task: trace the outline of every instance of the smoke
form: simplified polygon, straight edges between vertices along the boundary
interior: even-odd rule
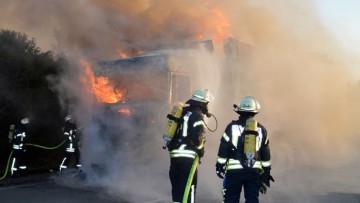
[[[332,192],[359,193],[350,186],[360,187],[352,181],[352,177],[343,174],[339,168],[352,165],[359,152],[355,146],[360,140],[356,130],[356,119],[360,114],[357,104],[360,98],[358,78],[349,67],[360,64],[354,60],[355,54],[343,49],[321,21],[311,1],[228,1],[220,4],[213,1],[164,1],[160,0],[108,1],[87,0],[61,1],[40,0],[32,2],[1,0],[0,26],[26,32],[34,36],[41,46],[61,51],[71,59],[69,71],[62,77],[58,86],[64,103],[69,100],[74,101],[68,110],[74,113],[83,130],[83,161],[88,174],[88,184],[106,187],[111,195],[125,197],[130,202],[143,202],[157,199],[166,201],[170,199],[170,183],[168,179],[169,159],[166,152],[161,150],[161,139],[162,129],[151,130],[138,128],[135,120],[124,120],[116,124],[113,117],[95,103],[91,94],[78,78],[86,74],[79,63],[80,58],[85,58],[94,64],[99,60],[117,58],[120,52],[133,55],[141,51],[172,48],[200,39],[213,39],[216,50],[212,53],[202,50],[192,54],[194,59],[194,88],[209,88],[216,98],[210,105],[210,111],[216,116],[219,123],[216,133],[207,133],[206,154],[199,167],[199,193],[216,200],[220,199],[221,181],[216,178],[214,168],[220,137],[227,124],[238,116],[232,111],[232,104],[237,104],[244,95],[253,95],[261,102],[262,109],[257,118],[267,128],[271,143],[273,172],[276,181],[271,187],[268,201],[278,198],[291,202],[315,202],[317,192]],[[241,42],[240,58],[231,58],[221,40],[232,36]],[[322,187],[329,184],[335,184],[341,181],[346,185],[339,189]],[[216,123],[210,118],[206,120],[210,128],[214,128]],[[356,172],[345,167],[348,175]],[[239,43],[228,39],[225,43]],[[342,176],[343,180],[332,178]],[[121,135],[121,141],[116,139]],[[229,53],[234,54],[234,49]]]

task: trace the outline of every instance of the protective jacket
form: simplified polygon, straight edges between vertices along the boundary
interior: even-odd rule
[[[233,121],[226,127],[225,131],[222,136],[219,148],[217,162],[219,164],[226,164],[226,168],[227,172],[245,169],[246,167],[243,166],[241,158],[238,155],[238,142],[241,138],[243,132],[245,128],[246,121],[248,117],[240,116],[239,120]],[[255,157],[256,161],[252,168],[252,169],[271,168],[271,158],[269,144],[269,139],[267,135],[267,132],[264,126],[258,123],[257,132],[258,130],[258,135],[256,138],[256,155]]]
[[[75,148],[77,144],[77,132],[76,125],[72,123],[68,122],[66,122],[64,128],[64,135],[66,138],[66,151],[69,152],[75,152]]]
[[[24,140],[26,136],[27,126],[23,124],[19,124],[18,128],[15,130],[13,144],[13,149],[16,150],[23,150],[25,149],[24,144]]]
[[[183,115],[183,122],[180,126],[179,132],[169,144],[170,157],[186,157],[194,159],[196,155],[202,158],[204,154],[205,132],[205,128],[204,117],[200,108],[196,107],[189,106],[191,107],[184,108]]]

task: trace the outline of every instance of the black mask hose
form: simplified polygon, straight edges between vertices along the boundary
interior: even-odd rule
[[[212,130],[208,127],[206,123],[204,121],[205,125],[210,132],[215,132],[216,131],[218,127],[218,123],[216,117],[212,114],[208,112],[204,115],[206,115],[206,117],[210,118],[211,116],[214,117],[216,124],[216,126],[214,130]]]

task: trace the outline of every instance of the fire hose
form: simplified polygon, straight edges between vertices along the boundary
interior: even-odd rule
[[[48,147],[35,144],[27,143],[24,145],[31,146],[44,149],[49,150],[53,150],[58,148],[64,144],[66,140],[64,140],[64,141],[59,144],[59,145],[52,147]]]
[[[0,176],[0,180],[4,179],[6,176],[8,172],[9,167],[12,154],[13,154],[13,149],[10,154],[8,159],[7,164],[4,175],[1,177]]]
[[[58,148],[64,144],[66,140],[65,140],[58,145],[53,147],[48,147],[35,144],[29,143],[24,144],[27,146],[31,146],[47,150],[53,150]],[[7,164],[4,175],[1,178],[0,176],[0,180],[3,180],[7,175],[9,169],[10,161],[13,153],[13,149],[10,154],[8,159]]]

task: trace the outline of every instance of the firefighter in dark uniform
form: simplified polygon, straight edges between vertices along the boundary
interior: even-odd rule
[[[11,167],[11,176],[13,177],[17,177],[23,175],[24,175],[26,168],[27,168],[26,163],[26,159],[25,155],[26,149],[24,143],[25,138],[28,136],[28,131],[27,126],[30,122],[30,118],[23,118],[20,123],[16,128],[14,132],[13,143],[13,155]]]
[[[172,198],[173,202],[183,202],[184,199],[188,199],[188,202],[195,202],[195,198],[197,182],[197,166],[199,158],[204,156],[205,131],[204,114],[209,116],[208,109],[208,105],[210,96],[210,92],[207,90],[195,90],[191,99],[186,102],[187,106],[183,108],[182,117],[182,124],[181,124],[178,132],[170,142],[168,148],[170,155],[170,166],[169,175],[172,188]],[[194,171],[191,185],[189,185],[189,179],[191,182],[191,171]],[[188,196],[185,195],[186,187],[189,187]]]
[[[79,137],[77,133],[77,128],[73,118],[72,115],[67,115],[65,118],[65,123],[63,131],[66,141],[65,139],[65,144],[66,150],[59,169],[60,171],[67,168],[69,165],[70,161],[72,157],[75,157],[75,163],[77,168],[81,168],[80,159],[80,144]]]
[[[268,187],[270,187],[270,180],[275,181],[270,174],[271,166],[271,160],[269,144],[269,139],[265,127],[259,123],[257,123],[251,132],[247,130],[249,125],[254,122],[254,116],[260,111],[260,104],[254,97],[246,96],[241,100],[239,105],[234,105],[234,111],[240,115],[239,119],[231,122],[226,128],[221,139],[218,154],[216,165],[216,174],[221,178],[225,178],[223,184],[223,203],[238,203],[240,200],[240,196],[243,186],[246,203],[259,203],[259,191],[266,194],[266,188],[264,184]],[[245,144],[251,146],[247,136],[253,134],[253,154],[249,153],[244,152],[249,149]]]

